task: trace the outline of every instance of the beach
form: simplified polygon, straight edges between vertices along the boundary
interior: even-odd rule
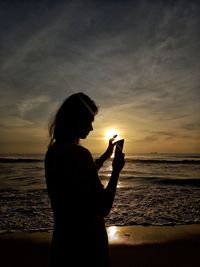
[[[195,224],[191,225],[169,226],[113,226],[107,227],[107,230],[109,238],[112,267],[164,267],[176,267],[198,267],[200,260],[200,224]],[[42,231],[37,231],[35,232],[25,232],[5,233],[0,235],[0,243],[1,259],[0,265],[3,267],[23,267],[28,266],[47,267],[48,265],[51,238],[52,232]]]

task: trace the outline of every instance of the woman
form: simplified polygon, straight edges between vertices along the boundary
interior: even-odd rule
[[[112,207],[116,191],[119,174],[124,165],[124,154],[122,153],[116,158],[114,158],[112,165],[112,171],[108,185],[104,188],[98,176],[98,170],[102,166],[104,161],[110,157],[113,151],[114,145],[114,137],[110,139],[108,147],[106,151],[98,160],[94,161],[90,152],[85,148],[79,144],[79,140],[86,138],[89,132],[93,130],[92,123],[98,111],[96,103],[83,93],[76,93],[67,98],[58,110],[50,126],[50,142],[45,159],[45,173],[48,192],[54,217],[54,228],[52,240],[50,263],[50,267],[71,266],[106,267],[110,266],[108,239],[104,221],[104,217],[108,215]]]

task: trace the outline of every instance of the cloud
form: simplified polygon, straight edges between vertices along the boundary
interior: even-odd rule
[[[200,42],[199,33],[199,17],[200,5],[195,1],[133,1],[83,1],[57,1],[51,4],[47,1],[23,1],[10,5],[8,1],[0,4],[0,11],[2,26],[0,32],[2,38],[0,60],[0,86],[1,90],[0,109],[2,116],[1,122],[5,125],[11,124],[15,125],[31,123],[34,127],[46,123],[48,117],[69,94],[79,91],[83,91],[91,96],[100,107],[99,122],[116,123],[121,122],[125,128],[132,123],[138,129],[147,129],[154,125],[160,128],[160,136],[167,138],[164,134],[166,127],[170,127],[175,131],[174,124],[186,131],[190,129],[189,125],[198,120],[200,95],[199,88],[199,70],[200,66],[199,49]],[[152,134],[149,138],[158,138]]]
[[[190,131],[198,131],[200,134],[200,121],[199,120],[195,122],[193,122],[183,123],[182,126],[183,129]]]
[[[155,142],[159,140],[160,139],[156,136],[152,135],[147,135],[149,136],[145,136],[144,138],[137,140],[133,141],[136,143],[144,143]]]

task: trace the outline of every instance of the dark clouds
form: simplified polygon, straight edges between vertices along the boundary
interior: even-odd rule
[[[200,46],[199,17],[200,6],[198,1],[144,1],[18,1],[14,3],[7,1],[0,1],[1,38],[0,57],[0,84],[1,90],[0,109],[2,116],[2,124],[6,126],[12,121],[13,127],[18,123],[27,127],[27,124],[37,126],[45,123],[49,115],[68,94],[78,91],[83,91],[91,95],[105,110],[105,114],[115,109],[115,115],[111,115],[109,120],[126,117],[132,122],[143,122],[142,126],[155,123],[159,128],[159,122],[168,121],[180,120],[179,127],[186,130],[182,122],[185,118],[185,125],[194,125],[198,120],[200,94],[199,89]]]

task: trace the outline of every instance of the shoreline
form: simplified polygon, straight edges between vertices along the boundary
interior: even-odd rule
[[[107,230],[109,239],[112,267],[168,267],[187,267],[199,267],[200,237],[200,224],[192,224],[190,225],[166,226],[113,226],[107,227]],[[4,233],[0,233],[0,246],[1,256],[0,263],[2,267],[23,267],[28,266],[47,267],[48,263],[50,247],[52,232],[37,231],[39,232],[26,232]]]

